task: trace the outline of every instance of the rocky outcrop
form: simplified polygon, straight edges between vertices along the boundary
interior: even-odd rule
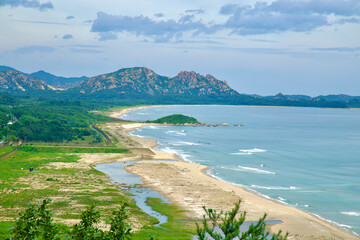
[[[81,83],[78,89],[81,92],[86,94],[93,93],[105,90],[110,90],[122,94],[144,94],[149,96],[168,95],[207,96],[235,96],[240,94],[230,88],[225,81],[221,81],[210,75],[204,76],[194,72],[181,71],[176,77],[167,77],[159,75],[147,68],[139,67],[134,68],[126,68],[112,73],[100,75],[89,79]]]
[[[56,90],[58,89],[54,87],[50,85],[49,85],[43,81],[35,79],[29,76],[27,76],[17,71],[9,70],[11,71],[1,71],[0,74],[0,89],[4,89],[14,91],[24,91],[22,92],[33,90],[43,90],[41,91],[50,90]]]

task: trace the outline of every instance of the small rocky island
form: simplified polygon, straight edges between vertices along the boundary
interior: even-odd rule
[[[198,120],[192,117],[187,116],[180,114],[175,114],[167,116],[160,118],[159,118],[156,120],[150,121],[146,121],[146,123],[150,123],[165,124],[178,124],[182,125],[187,124],[194,124],[198,125],[201,124]]]
[[[212,124],[202,123],[200,122],[195,118],[180,114],[175,114],[167,116],[150,121],[151,120],[149,120],[144,123],[152,123],[166,125],[186,126],[198,126],[213,127],[224,126],[228,126],[230,125],[226,123]],[[239,124],[234,124],[234,126],[239,126]],[[240,126],[244,126],[241,123]]]

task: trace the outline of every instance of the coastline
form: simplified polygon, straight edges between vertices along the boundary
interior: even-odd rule
[[[241,209],[247,212],[247,221],[257,221],[266,211],[267,215],[267,220],[280,220],[284,223],[274,225],[269,227],[270,232],[275,233],[280,229],[284,232],[289,232],[289,239],[359,239],[358,237],[327,222],[314,215],[280,203],[276,201],[267,199],[245,189],[215,178],[209,175],[205,171],[210,167],[194,163],[185,162],[178,158],[175,154],[163,152],[154,149],[157,145],[157,141],[150,139],[142,138],[128,134],[128,133],[149,124],[135,123],[121,125],[123,132],[134,141],[153,152],[152,159],[170,159],[177,160],[171,162],[158,160],[146,161],[142,161],[127,167],[126,170],[141,177],[144,183],[150,188],[157,191],[168,198],[173,203],[188,211],[188,215],[197,219],[200,219],[203,213],[202,206],[228,211],[233,207],[233,203],[242,198]],[[144,106],[125,109],[119,112],[114,112],[110,116],[118,118],[136,109],[142,109],[151,107],[174,106],[179,105],[159,105],[155,106]]]

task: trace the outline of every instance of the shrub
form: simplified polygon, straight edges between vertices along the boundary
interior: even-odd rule
[[[36,205],[32,205],[27,209],[19,214],[19,218],[16,221],[15,225],[11,231],[11,235],[9,239],[19,240],[28,239],[40,239],[49,240],[58,239],[55,237],[58,232],[57,227],[53,224],[52,219],[52,213],[48,210],[46,210],[46,206],[51,200],[43,200],[42,204],[38,208]]]
[[[235,217],[239,213],[241,200],[239,200],[234,207],[230,212],[226,212],[223,218],[223,211],[219,212],[212,209],[207,209],[204,205],[203,207],[206,213],[203,217],[203,227],[200,227],[196,222],[197,228],[197,235],[199,240],[204,240],[208,239],[207,236],[209,236],[213,239],[218,240],[230,240],[238,237],[239,240],[253,240],[268,239],[269,233],[265,228],[265,223],[266,213],[255,225],[251,224],[248,230],[240,233],[240,227],[245,220],[246,212],[242,212],[238,218]],[[280,230],[278,233],[272,236],[271,240],[287,240],[287,234],[284,236],[280,236],[281,232]],[[206,217],[208,217],[212,224],[212,227],[209,227],[208,221]],[[222,230],[217,232],[216,229]]]

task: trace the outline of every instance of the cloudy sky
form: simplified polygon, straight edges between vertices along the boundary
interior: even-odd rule
[[[221,80],[226,80],[230,86],[242,93],[254,93],[264,95],[272,95],[277,93],[317,95],[343,93],[353,95],[360,95],[360,0],[170,0],[44,0],[0,0],[0,65],[7,65],[28,73],[43,70],[60,76],[92,76],[115,71],[125,67],[144,66],[152,69],[160,75],[174,76],[181,70],[195,71],[202,74],[211,74]]]

